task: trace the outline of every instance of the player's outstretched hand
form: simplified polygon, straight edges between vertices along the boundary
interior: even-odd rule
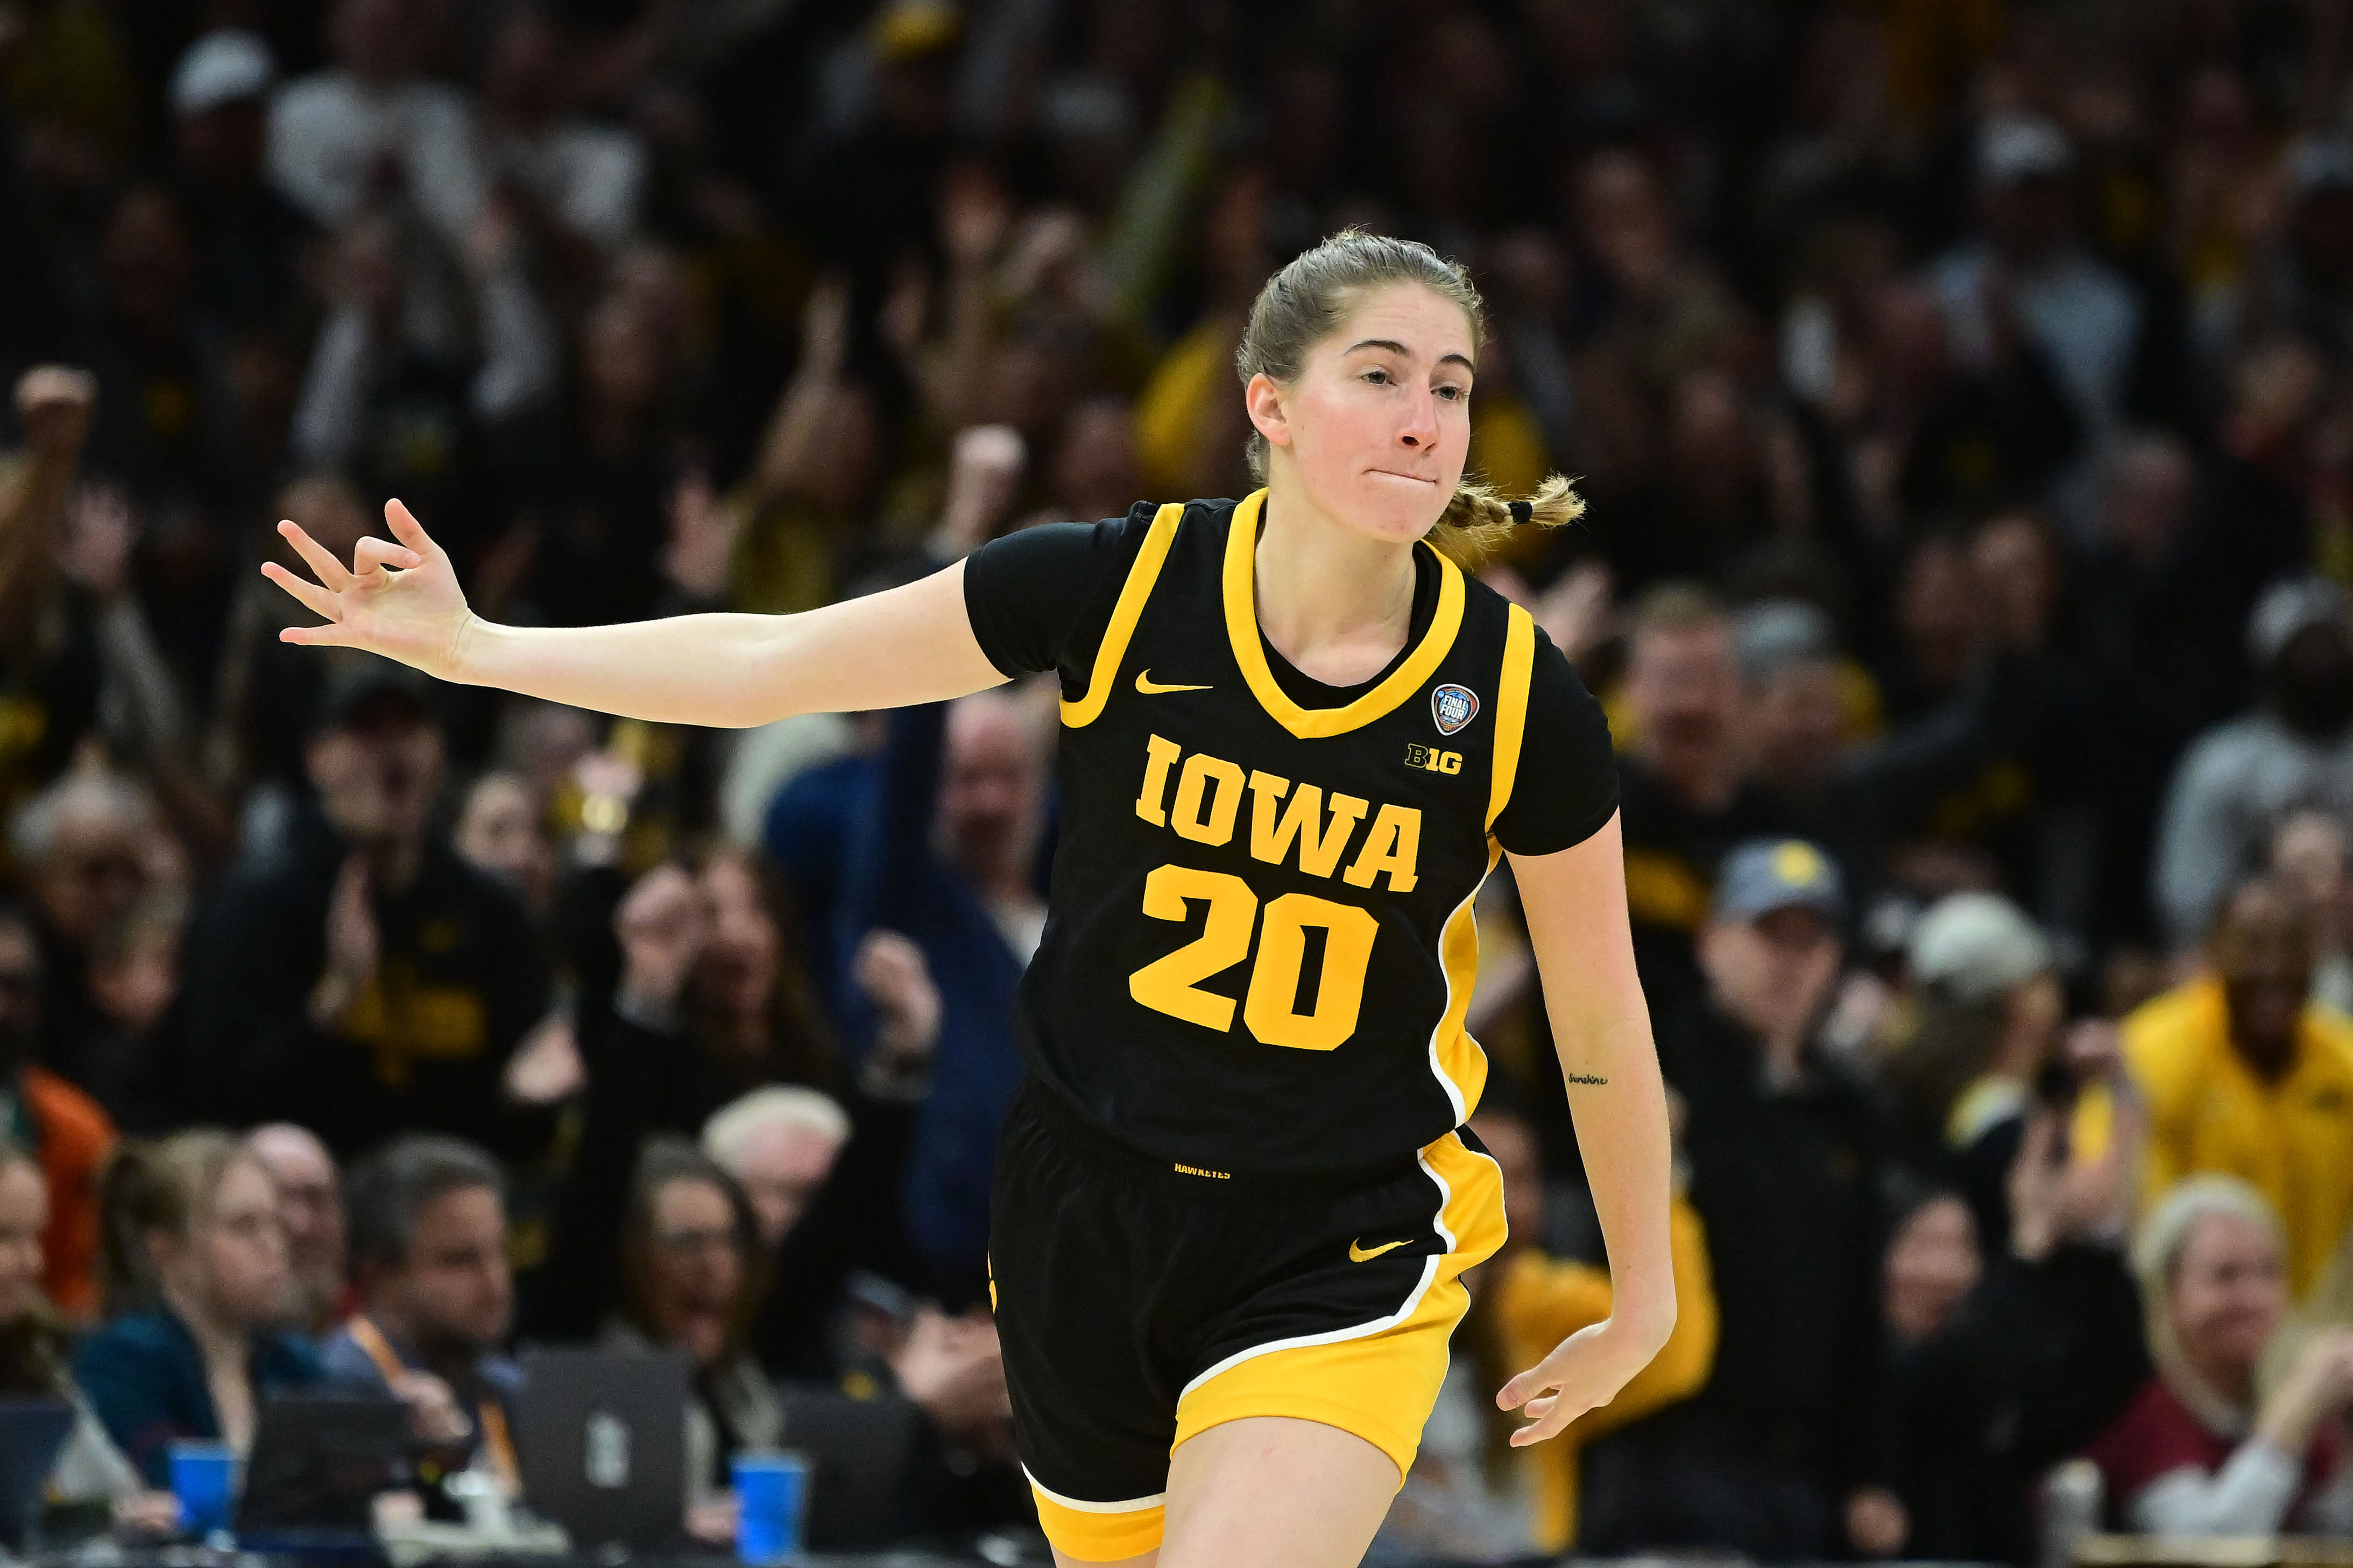
[[[1532,1422],[1512,1432],[1511,1446],[1524,1447],[1553,1437],[1577,1417],[1607,1403],[1652,1358],[1657,1345],[1638,1343],[1621,1326],[1606,1321],[1585,1328],[1567,1339],[1537,1365],[1512,1378],[1496,1395],[1499,1407],[1507,1410],[1523,1407]]]
[[[369,536],[360,539],[349,570],[294,521],[282,520],[278,527],[318,576],[315,584],[270,561],[262,563],[261,573],[331,625],[282,628],[280,640],[309,646],[355,647],[390,657],[439,679],[455,679],[459,637],[471,616],[449,559],[398,499],[388,501],[384,513],[396,542]]]

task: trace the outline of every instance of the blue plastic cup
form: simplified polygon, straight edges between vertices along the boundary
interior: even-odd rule
[[[739,1560],[756,1568],[767,1568],[797,1562],[803,1548],[810,1466],[806,1457],[797,1453],[743,1454],[732,1461],[732,1478],[739,1506],[736,1544]]]
[[[234,1498],[237,1458],[234,1449],[222,1443],[181,1441],[171,1444],[169,1453],[171,1489],[180,1506],[181,1530],[201,1538],[229,1528]]]

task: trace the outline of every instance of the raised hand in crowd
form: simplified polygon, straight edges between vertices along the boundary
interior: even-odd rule
[[[2116,1066],[2114,1025],[2102,1020],[2088,1020],[2071,1029],[2063,1051],[2069,1063],[2108,1083],[2113,1111],[2108,1144],[2095,1155],[2087,1157],[2063,1144],[2073,1113],[2072,1106],[2040,1105],[2030,1114],[2006,1182],[2011,1214],[2010,1250],[2022,1260],[2036,1262],[2068,1242],[2113,1242],[2121,1239],[2129,1220],[2135,1175],[2149,1129],[2147,1106],[2127,1078]]]
[[[967,554],[996,535],[1012,509],[1027,464],[1027,451],[1020,434],[1009,426],[995,424],[969,426],[955,437],[947,494],[939,523],[927,543],[934,559],[953,560]]]
[[[668,581],[691,601],[713,602],[725,596],[742,520],[741,512],[719,500],[707,471],[696,467],[682,474],[670,489],[667,508],[669,536],[662,558],[662,570]]]
[[[46,364],[26,372],[16,384],[16,411],[26,436],[27,462],[0,491],[0,637],[13,642],[30,634],[41,596],[47,593],[51,542],[63,515],[96,398],[96,380],[86,371]]]
[[[875,1037],[862,1072],[868,1091],[889,1099],[919,1098],[928,1086],[932,1057],[941,1027],[942,1001],[921,947],[900,932],[879,929],[867,934],[851,963],[851,978],[877,1011]]]
[[[998,1436],[1012,1414],[997,1328],[984,1311],[952,1318],[929,1302],[919,1307],[905,1335],[887,1359],[903,1394],[923,1410],[948,1442],[968,1447],[986,1447]]]
[[[116,603],[128,584],[132,551],[137,536],[137,524],[129,497],[116,485],[87,482],[77,488],[66,511],[66,525],[58,544],[58,561],[63,573],[101,606]]]
[[[76,454],[86,437],[98,391],[96,377],[86,370],[58,365],[41,365],[22,374],[16,387],[16,408],[29,450],[37,456],[68,455]]]
[[[374,875],[365,851],[354,851],[345,859],[338,874],[328,909],[324,967],[309,997],[308,1013],[314,1026],[323,1029],[338,1025],[375,976],[380,957],[380,935],[370,898]]]
[[[2280,1454],[2302,1455],[2314,1432],[2325,1423],[2343,1417],[2353,1405],[2353,1328],[2337,1326],[2319,1331],[2304,1346],[2288,1373],[2265,1405],[2257,1421],[2257,1433]]]

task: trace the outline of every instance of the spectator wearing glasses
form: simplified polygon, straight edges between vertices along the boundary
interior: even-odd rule
[[[269,1173],[277,1191],[293,1279],[294,1302],[291,1321],[308,1334],[323,1337],[353,1308],[346,1278],[346,1218],[337,1166],[323,1144],[307,1128],[275,1121],[248,1132],[247,1144]]]
[[[149,1143],[122,1144],[108,1165],[103,1189],[106,1294],[112,1321],[75,1356],[75,1373],[111,1438],[153,1487],[168,1487],[170,1445],[178,1440],[220,1441],[242,1454],[252,1446],[261,1400],[272,1391],[314,1386],[322,1374],[308,1342],[283,1331],[292,1284],[276,1188],[261,1162],[239,1140],[217,1129],[198,1129]]]
[[[744,1449],[774,1447],[783,1435],[783,1411],[768,1377],[744,1348],[765,1281],[765,1265],[753,1206],[736,1180],[685,1139],[649,1139],[634,1168],[621,1238],[624,1296],[621,1318],[608,1328],[607,1340],[624,1346],[669,1348],[684,1353],[691,1366],[685,1458],[689,1532],[707,1542],[731,1540],[734,1518],[729,1461]]]

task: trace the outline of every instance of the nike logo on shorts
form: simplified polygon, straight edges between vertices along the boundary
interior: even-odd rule
[[[1155,682],[1150,679],[1148,668],[1140,672],[1135,682],[1135,689],[1141,694],[1149,695],[1174,692],[1192,691],[1212,689],[1208,685],[1167,684]]]
[[[1352,1262],[1362,1262],[1369,1260],[1393,1249],[1408,1245],[1408,1241],[1400,1240],[1388,1243],[1367,1249],[1363,1247],[1359,1243],[1352,1241],[1349,1250],[1349,1257]]]

